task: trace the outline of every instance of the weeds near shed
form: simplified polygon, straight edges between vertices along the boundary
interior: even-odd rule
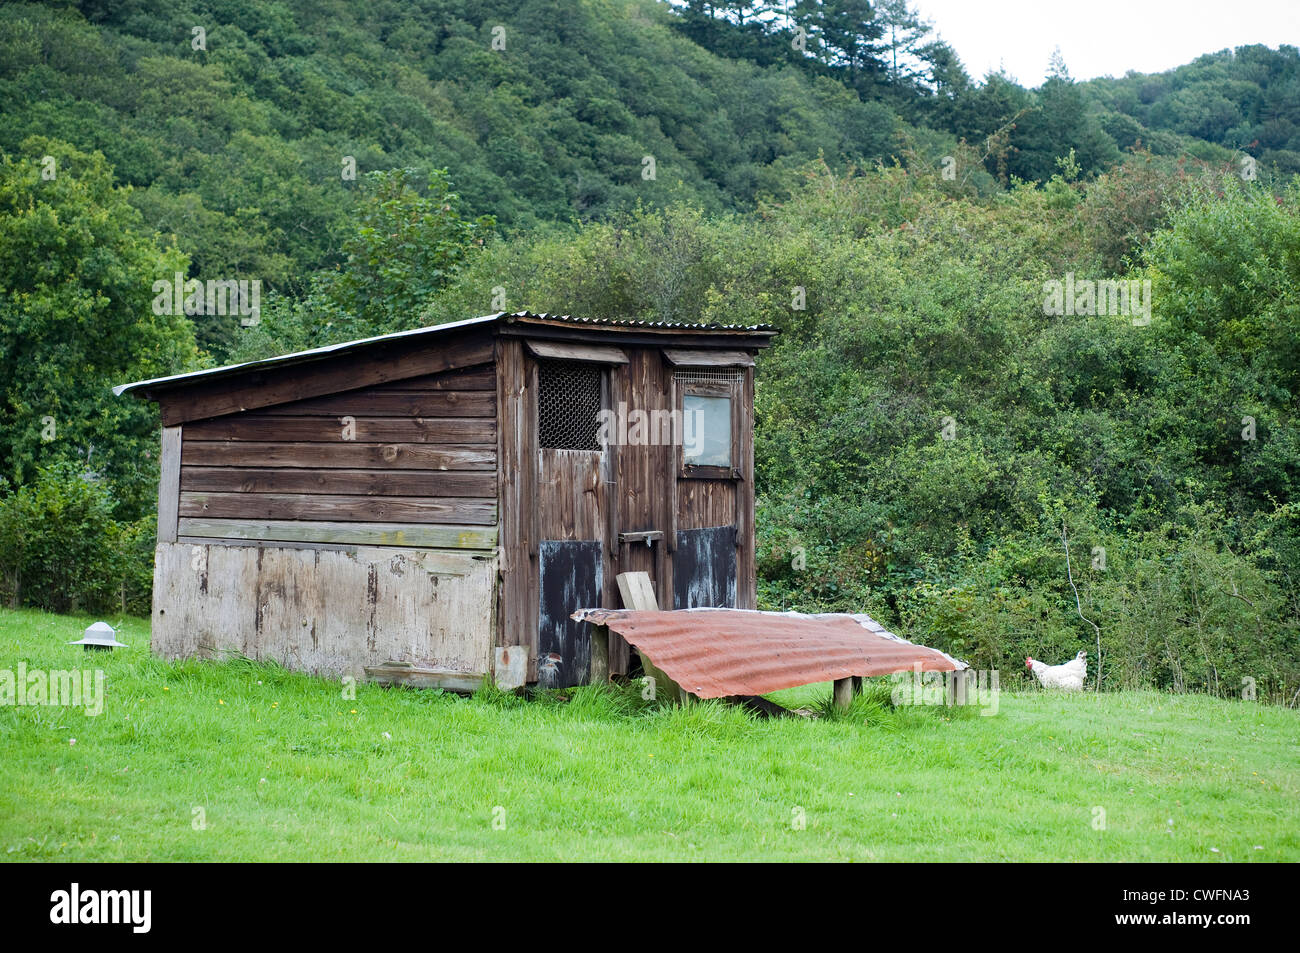
[[[861,692],[855,694],[849,707],[842,709],[834,704],[833,693],[821,694],[808,706],[817,718],[832,721],[844,721],[862,723],[872,727],[895,729],[899,727],[898,709],[892,701],[890,683],[885,679],[874,678],[863,680]]]
[[[616,682],[596,684],[562,689],[539,689],[530,694],[532,702],[541,706],[564,706],[568,712],[576,716],[606,718],[622,718],[640,715],[660,707],[657,702],[642,699],[639,687],[634,684],[622,684]]]

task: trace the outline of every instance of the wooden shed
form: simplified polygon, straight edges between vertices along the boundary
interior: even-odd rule
[[[153,651],[166,657],[243,655],[322,675],[468,689],[490,676],[503,685],[567,686],[587,681],[590,663],[589,627],[569,618],[578,608],[621,606],[615,576],[628,570],[649,572],[662,608],[754,607],[753,363],[775,332],[771,328],[592,320],[532,313],[497,314],[248,363],[117,387],[159,403],[163,425],[152,635]],[[628,644],[615,637],[609,651],[610,674],[629,672]]]

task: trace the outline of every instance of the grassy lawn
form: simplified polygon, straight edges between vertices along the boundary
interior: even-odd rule
[[[474,698],[360,686],[353,702],[335,684],[248,662],[167,664],[148,655],[148,620],[110,620],[130,647],[109,655],[67,646],[92,619],[0,610],[0,669],[102,667],[107,677],[102,715],[61,707],[0,707],[0,857],[9,860],[557,860],[1101,860],[1300,861],[1300,712],[1252,704],[1154,693],[1066,696],[1041,692],[1003,693],[997,715],[929,708],[891,709],[875,692],[840,718],[760,720],[717,703],[659,710],[628,689],[590,689],[529,701],[487,692]],[[816,703],[830,687],[815,686],[780,695],[783,702]],[[1093,829],[1098,808],[1105,811],[1105,830]]]

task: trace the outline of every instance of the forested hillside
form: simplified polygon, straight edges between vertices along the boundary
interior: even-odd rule
[[[822,155],[832,167],[898,158],[909,135],[927,161],[939,163],[960,138],[978,147],[984,170],[1006,185],[1012,177],[1045,182],[1071,147],[1085,176],[1110,168],[1132,147],[1227,161],[1240,149],[1287,172],[1299,171],[1297,50],[1256,48],[1221,54],[1164,76],[1073,84],[1064,63],[1037,92],[997,75],[972,81],[950,48],[933,40],[902,3],[882,3],[868,20],[854,4],[799,3],[784,17],[753,3],[675,8],[650,0],[574,0],[570,3],[421,0],[376,3],[132,0],[8,5],[0,11],[0,150],[17,155],[28,136],[39,135],[103,155],[147,223],[188,254],[193,274],[249,274],[282,292],[300,291],[314,272],[338,265],[354,207],[356,174],[387,168],[447,169],[469,212],[492,215],[504,233],[550,221],[599,220],[619,210],[684,201],[709,212],[751,210],[760,198],[787,195],[796,168]],[[210,321],[199,330],[200,341],[221,356],[230,343],[231,326]]]
[[[1060,60],[1038,90],[1000,75],[972,78],[903,3],[798,2],[785,6],[586,0],[565,4],[391,0],[379,3],[132,0],[0,7],[0,597],[52,609],[148,603],[157,421],[146,404],[111,397],[111,384],[510,308],[656,320],[770,322],[783,331],[757,368],[760,597],[769,608],[866,609],[909,636],[1004,671],[1102,645],[1104,686],[1149,685],[1235,694],[1248,677],[1263,696],[1288,700],[1300,685],[1299,503],[1300,273],[1300,54],[1292,47],[1213,53],[1167,74],[1075,83]],[[159,312],[153,286],[175,275],[264,282],[259,319]],[[1084,295],[1054,309],[1051,289],[1121,279],[1134,295],[1120,312]]]

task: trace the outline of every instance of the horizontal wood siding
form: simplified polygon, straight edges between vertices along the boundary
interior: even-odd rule
[[[185,425],[185,435],[201,440],[236,440],[301,442],[332,444],[352,441],[496,446],[495,420],[491,418],[393,418],[333,415],[327,416],[283,416],[251,412]],[[363,399],[357,399],[355,406],[359,411],[367,405]]]
[[[189,467],[187,471],[187,488],[193,491],[255,493],[302,493],[424,497],[430,496],[467,497],[494,499],[496,495],[495,474],[488,472],[449,472],[437,470],[331,469],[298,469],[239,467]]]
[[[459,498],[424,498],[258,493],[204,493],[182,492],[180,500],[180,517],[283,519],[352,522],[394,522],[487,525],[496,524],[496,501]]]
[[[186,466],[329,468],[359,468],[389,471],[401,469],[474,471],[496,471],[496,447],[447,447],[386,443],[347,442],[326,444],[226,441],[202,441],[186,439],[182,448],[181,463]]]
[[[490,335],[470,335],[440,346],[416,346],[396,338],[363,353],[335,355],[296,365],[282,365],[260,368],[254,367],[230,377],[195,382],[181,394],[171,398],[165,393],[158,395],[163,423],[167,426],[253,410],[388,383],[408,383],[420,377],[490,364],[493,360],[494,341]]]
[[[497,545],[498,535],[496,526],[423,525],[396,523],[346,523],[342,522],[181,518],[178,525],[178,538],[200,540],[265,541],[308,544],[368,545],[394,547],[474,549],[491,550]]]
[[[318,524],[300,537],[283,530],[269,538],[308,544],[358,541],[353,531],[328,529],[354,524],[472,527],[497,524],[497,411],[493,364],[392,381],[340,393],[324,394],[185,424],[180,456],[179,535],[207,536],[226,528],[241,538],[247,522]],[[376,530],[360,537],[375,542],[393,539],[389,530]]]

